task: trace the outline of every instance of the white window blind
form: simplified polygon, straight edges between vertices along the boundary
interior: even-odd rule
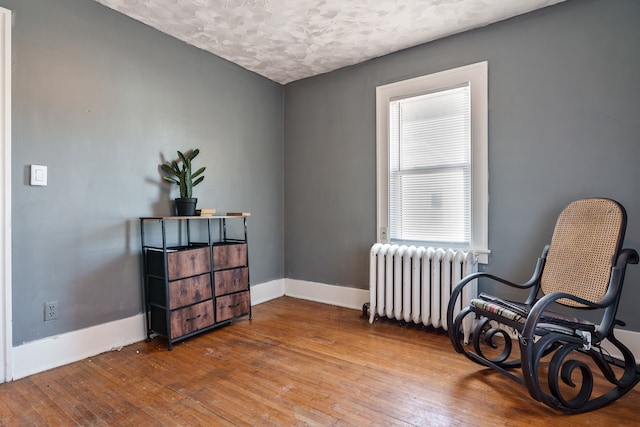
[[[488,245],[488,62],[481,62],[383,85],[376,88],[377,239],[381,242],[391,242],[427,246],[469,249],[475,252],[480,263],[487,264],[490,251]]]
[[[469,246],[471,237],[471,157],[470,153],[471,135],[471,111],[469,82],[460,86],[422,95],[393,99],[389,103],[389,236],[395,240],[441,242]]]

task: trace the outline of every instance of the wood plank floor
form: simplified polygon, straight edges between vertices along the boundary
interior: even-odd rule
[[[358,311],[284,297],[253,307],[253,321],[242,319],[233,324],[176,344],[171,352],[166,351],[166,341],[157,337],[150,343],[142,342],[0,386],[0,425],[15,426],[49,425],[114,426],[140,425],[161,426],[261,425],[384,426],[529,426],[533,425],[580,426],[639,425],[640,387],[608,407],[592,413],[571,416],[558,413],[531,399],[524,388],[496,373],[479,367],[453,351],[445,334],[382,320],[370,325]]]

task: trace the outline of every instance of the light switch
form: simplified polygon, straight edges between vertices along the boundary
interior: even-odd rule
[[[30,185],[35,186],[47,186],[47,166],[39,165],[31,165],[31,170]]]

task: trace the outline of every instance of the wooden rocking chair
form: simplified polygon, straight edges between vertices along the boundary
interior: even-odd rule
[[[454,288],[447,311],[448,333],[455,350],[477,363],[493,368],[526,387],[533,398],[565,413],[579,413],[598,409],[615,401],[633,388],[640,380],[640,370],[631,351],[614,336],[614,325],[624,326],[623,322],[616,319],[627,263],[637,264],[640,258],[635,250],[621,248],[626,228],[626,212],[619,203],[608,199],[595,198],[575,201],[566,207],[558,218],[550,245],[545,247],[530,280],[523,284],[516,284],[487,273],[477,273],[466,277]],[[463,288],[477,278],[486,278],[509,287],[529,290],[525,303],[518,303],[483,294],[472,300],[469,306],[461,309],[458,300]],[[464,345],[460,331],[463,319],[470,315],[476,323],[472,338],[472,345]],[[599,316],[596,322],[577,317],[588,310]],[[594,381],[594,367],[602,373]],[[513,346],[513,336],[517,336],[519,345]],[[513,370],[521,368],[521,376]]]

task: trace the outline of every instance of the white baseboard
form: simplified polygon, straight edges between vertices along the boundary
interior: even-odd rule
[[[127,318],[26,343],[12,348],[13,365],[8,373],[8,380],[14,380],[113,350],[145,339],[144,315],[140,314]],[[253,306],[282,296],[286,296],[354,309],[361,310],[364,303],[369,302],[369,291],[365,290],[293,279],[279,279],[251,286],[251,297]],[[616,330],[616,336],[629,348],[640,362],[640,332],[624,330]],[[615,357],[617,352],[609,350]]]
[[[295,298],[309,300],[342,307],[361,310],[364,303],[369,302],[369,291],[355,288],[324,284],[320,283],[293,279],[285,279],[285,295]]]
[[[636,360],[636,363],[640,363],[640,332],[619,329],[615,329],[615,334],[616,338],[628,348],[633,354]],[[610,353],[613,357],[622,358],[621,353],[612,345],[606,342],[601,346]]]
[[[111,322],[26,343],[13,348],[13,365],[10,379],[14,380],[87,358],[107,351],[114,350],[126,345],[145,340],[144,317],[142,313],[132,317]]]
[[[251,305],[254,306],[285,295],[285,279],[277,279],[272,281],[254,285],[251,286]]]

